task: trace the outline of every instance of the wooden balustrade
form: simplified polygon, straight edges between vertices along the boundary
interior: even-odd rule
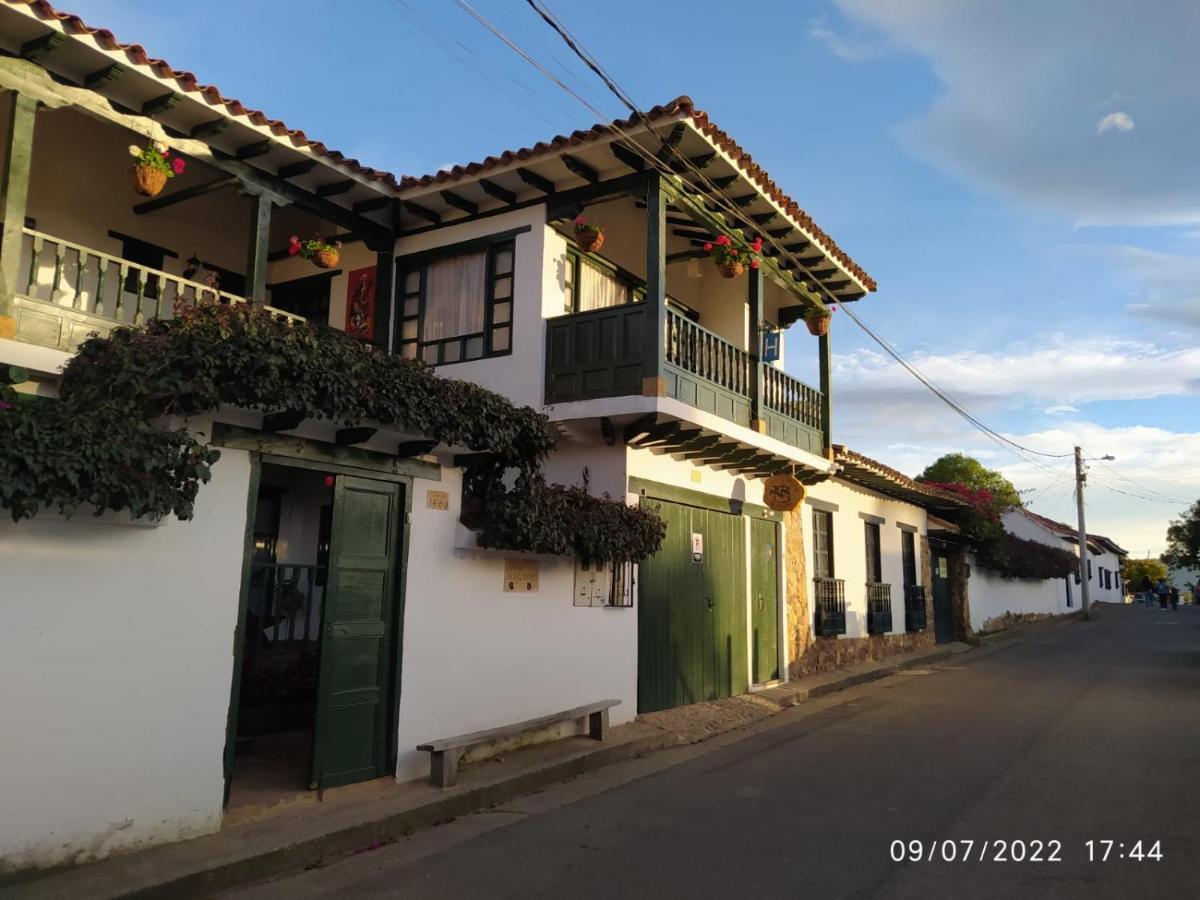
[[[819,431],[821,427],[821,393],[772,365],[763,365],[762,370],[763,385],[762,383],[763,404],[767,408],[796,420],[809,427]]]
[[[671,309],[667,309],[665,361],[742,396],[748,397],[750,393],[750,358],[749,354]]]
[[[24,276],[19,283],[18,292],[28,298],[121,324],[139,325],[149,318],[171,318],[176,304],[218,303],[239,304],[247,302],[244,298],[183,277],[136,263],[28,228],[23,228]],[[291,321],[303,321],[303,317],[270,307],[264,307],[281,318]]]

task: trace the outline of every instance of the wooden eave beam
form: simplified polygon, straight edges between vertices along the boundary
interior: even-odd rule
[[[679,431],[681,427],[679,421],[669,421],[655,425],[643,439],[638,442],[638,446],[644,448],[655,448],[655,446],[665,442]]]
[[[459,194],[449,190],[442,190],[440,193],[441,198],[450,206],[471,215],[477,215],[479,211],[478,205]]]
[[[556,189],[554,182],[527,168],[521,167],[516,170],[517,174],[525,183],[547,195],[555,193]]]
[[[483,191],[490,196],[508,205],[514,205],[517,201],[517,197],[516,193],[505,188],[494,181],[486,178],[480,178],[479,184]]]
[[[424,455],[432,451],[437,446],[438,441],[434,439],[419,439],[408,441],[400,442],[397,447],[397,455],[404,458],[409,458]]]
[[[646,165],[645,159],[639,154],[618,142],[613,141],[609,146],[611,152],[616,159],[622,163],[635,171],[640,172],[644,170]]]
[[[600,180],[600,174],[596,169],[585,163],[577,157],[569,154],[563,153],[560,157],[566,168],[574,174],[582,178],[591,184],[597,184]]]
[[[357,201],[352,206],[353,212],[361,214],[380,210],[386,208],[392,204],[392,198],[384,196],[379,196]]]
[[[764,213],[750,215],[749,218],[758,225],[765,225],[775,218],[778,214],[774,211]]]
[[[119,63],[112,63],[85,76],[83,82],[84,88],[94,89],[103,84],[111,84],[128,71],[127,67]]]
[[[403,208],[415,215],[435,225],[442,225],[442,219],[440,215],[434,211],[411,201],[405,200],[402,202]]]
[[[727,453],[723,459],[718,461],[717,469],[732,469],[742,467],[746,462],[756,455],[757,451],[753,448],[743,448]]]
[[[684,459],[689,458],[689,454],[694,454],[698,451],[702,451],[721,441],[721,435],[702,435],[693,439],[678,447],[672,452],[677,455],[682,454]]]
[[[739,452],[739,444],[735,441],[731,442],[718,443],[706,449],[690,454],[685,454],[684,458],[699,464],[709,464],[730,459],[735,454]]]
[[[642,416],[624,427],[623,436],[625,443],[636,446],[650,431],[657,423],[657,416],[653,412]]]
[[[662,140],[662,144],[655,157],[661,162],[667,162],[675,152],[675,147],[681,142],[686,130],[684,123],[680,122],[675,124],[668,136]]]
[[[137,215],[144,215],[218,190],[236,183],[236,179],[231,176],[224,176],[184,189],[180,190],[133,205],[133,212]]]
[[[707,180],[718,188],[723,190],[731,186],[739,180],[737,173],[732,175],[711,177]]]
[[[790,225],[782,228],[772,229],[767,231],[767,234],[774,239],[783,239],[789,236],[794,229]]]
[[[19,57],[31,61],[36,61],[48,56],[64,43],[64,35],[56,31],[51,31],[23,43],[19,51]]]
[[[203,139],[214,136],[223,132],[229,127],[230,121],[226,118],[222,117],[201,123],[193,127],[189,133],[189,137],[196,139]]]
[[[697,248],[669,254],[665,258],[668,265],[687,260],[703,258],[710,254],[701,248]]]
[[[268,139],[240,146],[234,151],[234,156],[237,160],[244,161],[264,155],[270,152],[274,146],[274,142]]]
[[[378,428],[369,426],[355,426],[338,429],[335,435],[335,444],[342,446],[351,446],[366,442],[377,433]]]
[[[289,410],[263,415],[262,430],[268,432],[275,432],[291,430],[295,428],[307,417],[305,412],[297,410]]]
[[[694,169],[703,169],[708,167],[717,157],[716,152],[712,152],[688,158],[686,161],[678,160],[670,164],[671,170],[680,174],[691,171]]]
[[[183,95],[178,92],[172,91],[150,99],[144,102],[141,108],[141,114],[151,118],[157,115],[170,110],[183,100]]]
[[[706,241],[712,240],[712,236],[710,232],[694,230],[673,229],[672,236],[688,239]]]
[[[279,167],[276,173],[276,177],[286,180],[292,178],[308,173],[316,167],[317,163],[316,159],[305,159]]]
[[[682,447],[701,435],[701,429],[695,428],[693,429],[681,429],[672,434],[668,439],[660,443],[653,448],[656,451],[660,451],[672,453],[678,452]]]
[[[349,192],[357,183],[352,179],[345,180],[316,186],[313,192],[319,197],[327,197],[339,195]]]

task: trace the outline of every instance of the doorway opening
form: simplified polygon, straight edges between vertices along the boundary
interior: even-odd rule
[[[335,476],[320,472],[265,464],[262,468],[253,525],[243,629],[243,636],[230,806],[253,805],[272,801],[311,787],[320,673],[325,595],[328,587]]]

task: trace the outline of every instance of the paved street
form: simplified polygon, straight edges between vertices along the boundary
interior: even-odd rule
[[[240,898],[350,896],[413,898],[564,897],[1196,897],[1200,891],[1200,610],[1188,606],[1176,612],[1107,606],[1095,621],[1053,625],[940,665],[896,676],[784,713],[770,728],[725,746],[688,749],[689,758],[665,769],[666,759],[637,761],[413,836],[407,840],[293,877],[231,894]],[[894,841],[954,841],[960,855],[972,840],[973,862],[942,862],[939,842],[934,861],[892,862],[889,849]],[[977,861],[983,841],[1023,842],[1027,856],[1043,841],[1042,856],[1058,855],[1060,862]],[[1140,840],[1145,851],[1161,841],[1162,861],[1118,859]],[[1085,841],[1115,840],[1108,862],[1089,862]]]

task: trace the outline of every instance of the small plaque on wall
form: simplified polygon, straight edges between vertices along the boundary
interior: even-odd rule
[[[432,510],[449,511],[449,492],[441,490],[429,490],[427,493],[427,508]]]
[[[540,568],[540,562],[535,559],[506,558],[504,566],[504,592],[537,592]]]

